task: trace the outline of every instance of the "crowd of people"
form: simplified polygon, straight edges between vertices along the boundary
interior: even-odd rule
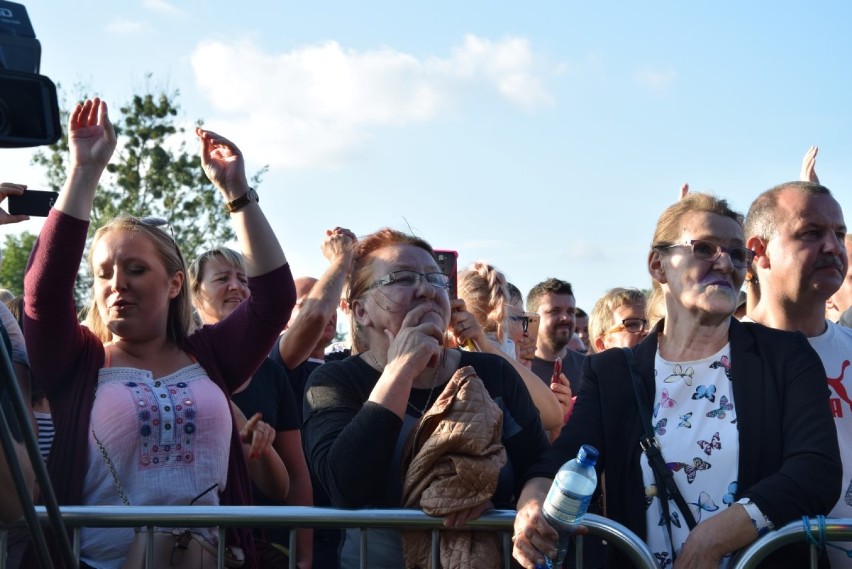
[[[586,443],[598,448],[600,485],[592,511],[623,524],[645,541],[662,568],[726,568],[734,554],[764,533],[804,516],[852,517],[852,402],[843,378],[852,356],[852,331],[843,325],[852,308],[849,242],[840,205],[814,173],[816,148],[807,151],[800,181],[785,183],[760,194],[744,217],[718,196],[684,190],[660,216],[648,250],[649,297],[632,283],[614,283],[588,313],[578,308],[570,282],[548,277],[523,295],[492,262],[479,261],[453,275],[443,273],[428,241],[387,227],[361,237],[340,226],[327,231],[320,247],[330,264],[324,275],[295,278],[247,180],[239,147],[221,135],[198,128],[202,166],[230,212],[240,251],[218,246],[187,264],[165,221],[132,211],[97,228],[87,259],[94,278],[91,302],[81,321],[72,292],[83,254],[95,192],[117,144],[106,103],[94,98],[76,106],[68,124],[70,161],[67,181],[36,242],[26,273],[24,295],[0,307],[0,321],[22,390],[33,402],[33,419],[60,505],[309,505],[345,508],[417,508],[445,520],[439,548],[440,567],[497,567],[507,560],[496,536],[464,527],[490,509],[518,509],[513,534],[513,563],[531,569],[555,554],[558,536],[541,511],[556,470]],[[366,553],[371,568],[428,567],[433,553],[423,532],[375,529],[364,544],[357,530],[299,530],[297,567],[355,568]],[[81,567],[118,569],[140,565],[139,530],[87,528],[80,537]],[[225,533],[229,567],[284,567],[289,561],[287,532],[236,528]],[[214,566],[217,528],[157,528],[157,536],[172,547],[153,566],[174,566],[174,549],[192,543],[203,566]],[[614,548],[598,543],[587,550],[586,567],[623,567],[627,563]],[[802,567],[806,561],[806,546],[785,546],[765,562],[766,567]],[[10,544],[9,567],[37,566],[24,534]],[[829,544],[820,566],[850,566],[843,544]],[[22,507],[8,492],[0,501],[3,521],[19,518]],[[335,345],[338,309],[350,317],[349,343]],[[27,186],[3,182],[0,197],[23,193]],[[648,432],[664,462],[648,457]],[[33,469],[19,452],[30,488]],[[8,465],[1,461],[0,484],[9,480]],[[20,221],[0,210],[0,224]]]

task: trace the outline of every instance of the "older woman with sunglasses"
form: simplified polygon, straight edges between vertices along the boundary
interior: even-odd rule
[[[78,324],[72,292],[84,247],[97,184],[117,144],[105,103],[95,98],[75,107],[69,119],[70,166],[67,182],[37,241],[25,279],[25,329],[34,375],[40,377],[53,413],[57,433],[48,466],[60,505],[209,505],[250,503],[251,490],[239,435],[228,404],[228,395],[248,380],[263,360],[286,322],[295,300],[293,281],[283,253],[246,180],[242,155],[229,140],[198,128],[203,168],[226,202],[245,258],[251,296],[218,324],[191,331],[191,307],[184,262],[176,243],[167,232],[133,216],[117,218],[97,230],[88,256],[95,281],[86,326]],[[133,529],[83,529],[81,545],[82,567],[121,568],[134,536]],[[247,568],[257,566],[248,530],[228,531],[227,546],[244,548]],[[202,528],[197,537],[214,546],[216,531]]]
[[[839,495],[841,473],[837,437],[832,425],[824,369],[803,335],[739,322],[731,316],[753,252],[745,248],[741,215],[731,210],[725,201],[705,194],[689,194],[661,214],[648,255],[648,270],[663,292],[667,317],[636,347],[608,350],[586,359],[583,384],[570,421],[558,439],[531,471],[518,503],[513,554],[527,569],[555,553],[557,533],[542,517],[542,503],[558,466],[575,456],[581,444],[590,444],[601,450],[597,468],[605,474],[606,515],[643,537],[662,567],[726,568],[731,555],[764,532],[805,516],[827,514]],[[772,554],[762,567],[807,567],[807,548],[804,542]],[[623,567],[629,563],[611,550],[608,567]],[[651,461],[658,447],[663,458]],[[643,446],[653,451],[643,459]]]
[[[509,458],[495,482],[496,488],[480,506],[460,509],[445,518],[445,525],[456,526],[476,517],[492,504],[502,508],[513,506],[524,471],[548,445],[537,411],[524,384],[507,360],[494,355],[445,348],[445,335],[452,320],[447,276],[441,273],[431,247],[424,240],[386,228],[361,239],[356,246],[349,278],[348,301],[355,355],[341,361],[326,363],[311,374],[306,391],[303,437],[309,466],[335,506],[350,508],[402,506],[401,455],[410,433],[443,393],[458,369],[471,365],[502,414],[502,429],[496,433]],[[394,530],[370,530],[368,542],[370,567],[395,568],[404,566],[399,532]],[[341,553],[341,567],[358,567],[359,531],[347,530]],[[464,500],[477,491],[476,484],[454,494],[456,500]]]

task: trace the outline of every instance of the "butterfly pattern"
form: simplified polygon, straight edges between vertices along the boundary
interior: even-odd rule
[[[713,512],[718,510],[719,506],[715,503],[707,492],[701,490],[697,502],[689,502],[689,506],[695,506],[694,516],[697,523],[701,521],[702,512]]]
[[[697,387],[695,392],[692,396],[692,400],[698,400],[702,398],[707,398],[711,402],[715,402],[716,385],[700,385]]]
[[[732,505],[736,499],[736,495],[738,488],[738,481],[734,481],[729,484],[727,493],[723,497],[722,502],[728,506]]]
[[[736,424],[737,412],[732,389],[730,347],[726,346],[705,359],[682,362],[668,362],[658,352],[654,365],[655,389],[653,403],[647,411],[654,411],[651,424],[669,468],[690,512],[700,523],[734,505],[738,495],[736,479],[739,449]],[[689,534],[684,513],[666,493],[655,488],[653,474],[643,458],[642,462],[647,543],[661,569],[672,569],[674,559],[680,552]],[[663,500],[669,501],[668,514],[664,515]],[[848,498],[852,503],[852,483],[849,488]],[[671,527],[671,541],[667,528]]]
[[[691,386],[692,384],[694,373],[694,369],[690,367],[683,369],[680,364],[675,364],[672,369],[672,373],[668,377],[664,379],[664,383],[672,383],[676,382],[680,379],[683,379],[687,386]]]
[[[721,396],[719,404],[719,408],[712,410],[705,415],[711,418],[725,419],[728,412],[733,410],[734,406],[728,399],[726,396]]]
[[[679,512],[675,511],[670,513],[669,519],[672,525],[678,528],[682,527],[681,521],[678,513]],[[660,526],[664,526],[666,522],[665,515],[661,515],[658,525]]]
[[[715,369],[722,368],[728,380],[732,380],[731,373],[731,368],[730,359],[726,356],[721,356],[719,360],[715,361],[709,366],[711,369]]]
[[[710,442],[703,440],[699,440],[697,444],[704,452],[709,457],[714,449],[721,450],[722,446],[721,446],[719,433],[717,430],[714,434]]]
[[[691,464],[680,462],[675,462],[667,463],[667,467],[674,472],[679,472],[684,469],[689,485],[693,483],[696,477],[698,471],[702,471],[710,469],[711,465],[699,457],[694,457],[692,466]]]
[[[674,407],[678,403],[669,397],[669,392],[664,388],[662,392],[661,398],[659,402],[655,404],[653,416],[656,418],[660,409],[665,409]]]
[[[672,565],[672,559],[669,557],[670,553],[665,551],[661,552],[655,552],[654,554],[655,558],[659,565],[660,569],[665,569]]]

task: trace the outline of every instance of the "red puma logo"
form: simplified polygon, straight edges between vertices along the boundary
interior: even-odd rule
[[[846,369],[850,364],[850,360],[843,360],[842,367],[839,377],[835,378],[827,378],[827,382],[830,388],[835,392],[838,397],[844,401],[850,406],[850,410],[852,410],[852,402],[842,382]],[[841,415],[842,417],[842,410]]]

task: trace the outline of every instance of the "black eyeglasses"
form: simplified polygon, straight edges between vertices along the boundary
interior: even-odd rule
[[[444,289],[448,289],[450,285],[450,276],[440,272],[422,273],[411,270],[398,270],[374,281],[372,288],[376,288],[390,286],[404,288],[417,286],[423,279],[435,288]]]
[[[754,258],[756,252],[744,247],[736,247],[728,248],[706,240],[691,240],[684,243],[659,247],[665,249],[680,247],[690,247],[695,258],[707,262],[714,262],[724,253],[728,254],[733,265],[738,268],[746,268],[750,265]]]
[[[509,316],[509,319],[513,321],[520,322],[523,332],[528,332],[530,321],[530,317],[523,315],[517,315],[513,316]]]
[[[603,333],[605,335],[624,330],[629,333],[634,334],[642,333],[646,331],[648,326],[648,321],[643,318],[627,318]]]

